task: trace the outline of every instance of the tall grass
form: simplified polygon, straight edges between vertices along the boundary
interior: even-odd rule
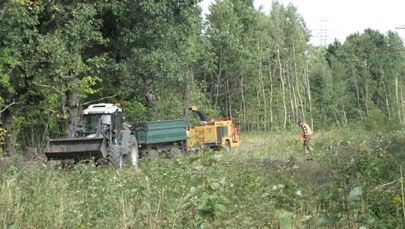
[[[243,134],[241,147],[228,153],[202,151],[174,160],[161,158],[154,161],[142,160],[138,170],[128,166],[118,171],[110,166],[98,166],[80,164],[66,170],[42,161],[32,165],[23,160],[11,161],[2,164],[0,179],[0,227],[7,228],[198,228],[353,228],[365,227],[400,228],[404,221],[402,203],[399,166],[403,165],[405,136],[403,132],[375,134],[360,129],[352,130],[339,129],[332,131],[316,133],[312,143],[315,150],[305,154],[297,132]]]

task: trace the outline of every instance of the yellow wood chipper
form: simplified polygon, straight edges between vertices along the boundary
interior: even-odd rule
[[[227,118],[223,117],[215,118],[208,120],[206,114],[196,106],[189,107],[189,111],[197,113],[200,119],[199,125],[193,126],[189,126],[187,129],[187,148],[192,149],[195,147],[200,146],[206,148],[210,148],[216,150],[222,150],[229,151],[233,148],[238,147],[240,143],[240,137],[239,132],[236,121],[232,118]]]

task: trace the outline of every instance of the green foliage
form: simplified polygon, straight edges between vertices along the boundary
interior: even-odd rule
[[[400,182],[401,166],[404,166],[403,160],[399,160],[404,156],[405,151],[399,150],[392,151],[388,146],[392,144],[390,142],[400,136],[402,132],[393,132],[384,135],[377,133],[368,135],[368,137],[364,139],[353,138],[349,141],[329,146],[331,152],[325,155],[321,160],[325,162],[324,167],[336,172],[330,174],[328,185],[320,190],[319,198],[322,208],[327,213],[324,217],[320,219],[319,224],[324,225],[329,225],[331,224],[343,226],[347,221],[355,221],[361,225],[367,226],[396,228],[403,223],[403,218],[398,215],[402,208],[399,202],[404,201],[398,199],[401,189]]]
[[[336,41],[327,47],[314,47],[308,44],[310,34],[304,20],[295,6],[274,1],[269,14],[253,7],[252,1],[238,0],[217,1],[212,4],[209,15],[202,22],[198,0],[174,1],[75,1],[48,0],[44,1],[8,1],[0,15],[0,105],[2,109],[13,103],[1,116],[4,127],[12,135],[5,144],[38,147],[42,147],[48,137],[63,136],[64,122],[67,118],[75,119],[80,113],[80,105],[91,101],[116,102],[126,105],[127,114],[133,121],[183,118],[185,109],[191,105],[203,107],[210,117],[229,116],[237,119],[241,129],[251,131],[271,131],[291,128],[299,118],[305,118],[313,124],[315,129],[327,129],[334,125],[345,126],[360,122],[368,129],[390,130],[405,122],[403,99],[405,63],[403,53],[396,51],[403,48],[403,43],[398,34],[391,32],[383,34],[372,29],[349,35],[344,43]]]
[[[204,150],[171,160],[162,157],[157,160],[142,159],[138,170],[128,166],[118,170],[109,166],[94,166],[90,164],[80,164],[64,169],[47,162],[18,158],[0,161],[0,206],[4,211],[0,211],[0,220],[4,227],[34,228],[50,226],[69,228],[75,227],[142,228],[158,227],[213,228],[308,228],[315,227],[358,228],[362,227],[389,228],[400,228],[403,223],[400,170],[404,165],[405,152],[403,131],[381,134],[353,128],[353,130],[338,129],[328,132],[320,132],[313,140],[314,151],[308,154],[301,151],[301,143],[298,139],[299,131],[268,134],[242,135],[243,143],[240,148],[227,153],[222,153]]]
[[[402,199],[399,174],[405,160],[403,130],[404,117],[403,100],[405,63],[401,38],[394,32],[383,33],[370,29],[350,35],[343,43],[337,41],[327,47],[312,47],[307,43],[310,34],[297,8],[274,1],[269,15],[253,8],[252,1],[238,0],[215,1],[203,26],[197,0],[175,1],[88,1],[84,2],[52,0],[38,1],[15,0],[6,2],[0,13],[0,105],[1,115],[0,144],[27,154],[27,148],[40,152],[49,137],[65,136],[68,117],[79,114],[79,104],[104,98],[108,102],[120,102],[128,121],[182,118],[184,109],[191,105],[202,107],[209,117],[226,116],[236,117],[241,129],[250,131],[265,130],[273,133],[260,132],[260,136],[247,135],[240,150],[219,156],[216,152],[205,151],[175,160],[142,161],[142,169],[135,171],[128,168],[118,171],[108,167],[95,167],[81,164],[70,169],[63,170],[44,164],[33,166],[26,161],[0,161],[0,210],[0,227],[41,228],[84,228],[88,227],[129,228],[184,227],[245,228],[314,227],[357,228],[361,226],[395,228],[402,224],[401,209]],[[297,129],[296,120],[303,116],[315,125],[314,150],[310,155],[302,155],[298,134],[282,132],[286,129]]]
[[[126,120],[130,122],[136,122],[140,120],[147,120],[147,111],[145,107],[140,103],[138,101],[132,100],[134,101],[122,101],[121,107],[123,108],[123,112],[124,112]]]
[[[228,201],[225,196],[225,190],[226,182],[225,178],[218,179],[216,172],[218,168],[216,164],[219,156],[214,154],[212,151],[203,150],[200,155],[193,156],[189,159],[191,163],[191,169],[190,173],[191,185],[190,189],[186,196],[181,201],[183,202],[182,211],[189,212],[190,216],[184,216],[181,221],[184,227],[191,227],[189,226],[200,228],[211,227],[215,224],[215,220],[226,213]]]
[[[334,82],[339,82],[339,88],[332,88],[331,92],[334,94],[338,91],[344,92],[340,94],[343,99],[336,100],[340,105],[339,106],[346,111],[346,118],[350,120],[362,120],[366,116],[365,124],[372,125],[367,122],[382,118],[376,116],[384,116],[389,120],[401,120],[401,114],[397,112],[398,106],[401,106],[397,96],[398,92],[398,86],[404,83],[399,81],[396,71],[402,72],[404,68],[403,57],[400,52],[392,50],[392,46],[399,47],[404,47],[395,34],[384,35],[372,29],[367,29],[361,34],[358,33],[348,36],[346,41],[342,44],[336,42],[328,47],[328,51],[326,55],[327,60],[334,76]],[[386,128],[382,122],[379,128]]]
[[[103,81],[100,77],[94,76],[88,76],[81,79],[79,85],[79,96],[83,99],[84,99],[89,95],[95,94],[101,91],[100,87],[97,85]],[[94,88],[94,86],[98,86],[97,88]]]

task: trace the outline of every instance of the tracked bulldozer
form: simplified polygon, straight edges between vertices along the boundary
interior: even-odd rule
[[[128,128],[123,127],[123,120],[122,109],[113,104],[105,103],[91,105],[85,110],[79,120],[71,123],[68,131],[67,138],[57,139],[50,139],[48,142],[44,152],[48,160],[68,160],[76,162],[83,160],[89,160],[99,164],[107,162],[112,164],[117,167],[122,167],[124,160],[128,160],[132,165],[137,166],[139,159],[138,144],[135,136]]]

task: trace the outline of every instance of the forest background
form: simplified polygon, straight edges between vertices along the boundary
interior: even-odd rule
[[[140,1],[112,0],[97,1],[35,0],[0,0],[0,210],[0,228],[156,228],[160,227],[189,228],[316,228],[403,228],[405,220],[405,190],[403,170],[405,159],[405,65],[403,41],[396,32],[382,33],[372,28],[348,36],[343,42],[337,41],[326,47],[317,47],[308,43],[311,35],[296,6],[273,2],[269,14],[255,9],[252,0],[217,0],[210,8],[210,14],[202,21],[199,0],[144,0]],[[111,167],[82,164],[63,170],[45,161],[42,151],[48,139],[65,136],[68,126],[89,104],[99,102],[120,103],[128,121],[188,118],[184,109],[194,104],[204,109],[209,117],[232,116],[240,123],[242,146],[227,153],[220,153],[207,150],[171,160],[142,160],[139,168],[125,167],[120,170]],[[312,142],[314,150],[307,154],[303,152],[297,122],[302,117],[316,130]]]
[[[50,137],[59,137],[65,134],[69,119],[75,119],[85,106],[97,102],[112,102],[121,104],[128,120],[152,120],[182,118],[186,115],[184,110],[191,105],[201,106],[211,116],[231,116],[237,119],[242,131],[273,131],[297,128],[297,120],[303,118],[316,130],[358,124],[370,129],[381,129],[392,130],[400,128],[405,121],[405,73],[404,48],[401,38],[394,31],[383,34],[371,28],[348,36],[344,42],[335,41],[327,47],[315,47],[308,42],[311,35],[302,17],[293,5],[284,6],[276,1],[272,3],[270,14],[254,9],[252,0],[225,0],[215,2],[210,8],[210,13],[203,22],[198,0],[166,1],[145,0],[141,1],[119,1],[7,0],[0,3],[0,139],[3,153],[11,154],[28,149],[42,149]]]

